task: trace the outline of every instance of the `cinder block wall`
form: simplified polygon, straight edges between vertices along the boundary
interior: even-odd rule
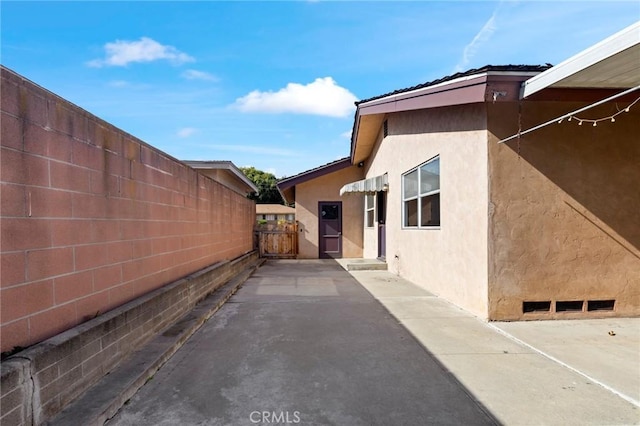
[[[242,195],[198,173],[184,164],[7,69],[1,68],[0,232],[1,282],[0,294],[1,352],[31,345],[86,321],[177,279],[219,261],[233,259],[252,250],[252,229],[255,216],[255,204]]]

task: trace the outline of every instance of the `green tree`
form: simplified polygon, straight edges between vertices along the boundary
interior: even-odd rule
[[[259,204],[285,204],[276,186],[277,178],[273,174],[259,170],[254,167],[240,167],[241,171],[258,187],[259,191],[257,195],[255,193],[248,196],[249,198],[254,200]]]

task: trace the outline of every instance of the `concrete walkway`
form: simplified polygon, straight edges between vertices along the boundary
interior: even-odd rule
[[[264,265],[225,306],[202,327],[109,424],[302,424],[369,425],[494,424],[519,425],[640,425],[640,319],[503,323],[487,323],[412,284],[385,271],[345,271],[334,261],[271,261]]]
[[[113,425],[237,425],[270,424],[340,425],[489,425],[498,423],[437,360],[433,357],[348,273],[333,261],[268,261],[243,286],[155,375],[108,424]]]
[[[640,318],[619,318],[591,320],[507,322],[487,323],[450,303],[390,273],[374,271],[351,271],[352,275],[434,356],[504,425],[640,425]]]

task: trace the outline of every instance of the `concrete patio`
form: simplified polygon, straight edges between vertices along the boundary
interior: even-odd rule
[[[487,323],[387,271],[346,271],[344,261],[320,260],[270,261],[261,267],[225,305],[170,359],[108,424],[113,425],[146,424],[256,424],[283,423],[347,425],[400,424],[613,425],[640,424],[639,319],[497,323]]]
[[[488,323],[392,274],[368,271],[351,271],[352,275],[436,358],[504,425],[625,425],[640,424],[640,318],[619,318],[588,320],[506,322]],[[346,260],[338,260],[344,267]]]

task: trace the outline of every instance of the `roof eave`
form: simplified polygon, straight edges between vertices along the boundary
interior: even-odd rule
[[[431,86],[392,95],[358,104],[356,114],[351,146],[351,160],[354,165],[367,159],[372,152],[381,125],[386,114],[407,111],[486,102],[487,101],[515,101],[519,99],[520,91],[520,84],[528,78],[539,73],[539,71],[487,71],[478,74],[466,76]]]
[[[255,184],[231,161],[199,161],[183,160],[184,163],[197,170],[199,169],[208,170],[206,169],[224,170],[228,171],[245,184],[248,188],[248,193],[253,192],[257,194],[259,190]]]
[[[276,186],[285,201],[289,204],[295,202],[295,186],[327,174],[335,172],[350,166],[351,162],[349,157],[347,157],[314,169],[308,170],[297,175],[283,179],[277,182]]]
[[[587,72],[590,68],[601,67],[608,62],[615,66],[615,61],[619,61],[622,55],[629,55],[636,58],[640,49],[640,22],[637,22],[600,42],[545,71],[531,78],[523,83],[522,98],[526,98],[545,89],[555,87],[578,87],[570,81],[578,74]],[[591,88],[613,88],[612,85],[618,88],[624,88],[631,87],[628,82],[617,84],[609,78],[606,84],[609,86],[603,86],[604,82],[591,84]],[[635,61],[636,68],[628,72],[637,75],[640,65]]]

